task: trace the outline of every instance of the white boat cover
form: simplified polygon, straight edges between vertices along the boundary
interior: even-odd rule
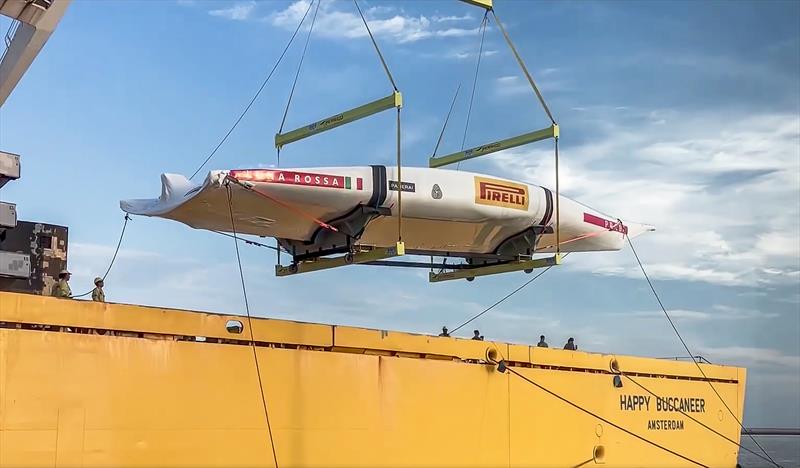
[[[162,174],[162,195],[155,199],[124,200],[120,202],[121,209],[131,214],[173,219],[198,229],[232,232],[231,206],[236,233],[278,238],[284,247],[298,253],[320,251],[349,243],[383,247],[394,245],[398,236],[398,189],[396,168],[380,166],[292,169],[263,169],[211,171],[201,185],[195,185],[182,175]],[[554,252],[555,202],[553,192],[543,187],[475,173],[441,169],[408,167],[402,169],[402,238],[409,253],[454,254],[524,254],[531,237],[525,233],[535,232],[535,252]],[[625,222],[603,214],[563,196],[560,200],[560,238],[563,252],[620,250],[623,246],[625,233],[632,237],[655,228],[647,225]],[[339,232],[326,228],[324,223],[335,227]]]

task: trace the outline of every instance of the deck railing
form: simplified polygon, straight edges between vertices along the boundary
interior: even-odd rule
[[[3,51],[1,56],[0,54],[0,63],[4,59],[9,49],[15,35],[21,24],[19,20],[13,19],[9,27],[4,36],[4,46]]]

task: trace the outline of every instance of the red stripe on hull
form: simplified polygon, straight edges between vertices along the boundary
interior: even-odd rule
[[[619,221],[613,221],[602,218],[588,213],[584,213],[583,221],[590,224],[601,227],[610,231],[619,232],[623,234],[628,234],[628,228],[623,224]]]

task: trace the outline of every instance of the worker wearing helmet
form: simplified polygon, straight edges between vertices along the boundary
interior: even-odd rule
[[[71,298],[72,294],[71,289],[68,283],[71,277],[71,273],[66,270],[62,270],[58,276],[58,281],[55,285],[53,289],[53,296],[63,298]]]
[[[104,280],[97,276],[94,280],[95,287],[92,292],[92,300],[95,302],[105,302],[105,295],[103,289],[104,284]]]

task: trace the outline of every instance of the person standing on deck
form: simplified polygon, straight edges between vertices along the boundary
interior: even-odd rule
[[[53,290],[53,296],[61,298],[71,298],[72,294],[71,289],[68,282],[71,277],[71,273],[66,270],[62,270],[58,276],[58,282],[54,285]]]
[[[570,337],[565,345],[563,349],[568,350],[573,350],[573,351],[578,349],[574,342],[574,338]]]
[[[544,335],[540,335],[540,341],[537,343],[537,347],[542,347],[546,348],[549,347],[547,343],[545,341],[545,337]]]
[[[475,340],[480,340],[480,341],[484,340],[484,337],[481,335],[480,334],[479,330],[474,330],[474,334],[472,338],[470,339]]]
[[[102,278],[96,277],[94,280],[95,287],[92,292],[92,301],[97,302],[105,302],[105,297],[103,288],[104,282]]]
[[[442,337],[450,337],[448,330],[446,326],[443,326],[442,329],[442,333],[441,333],[437,336]]]

